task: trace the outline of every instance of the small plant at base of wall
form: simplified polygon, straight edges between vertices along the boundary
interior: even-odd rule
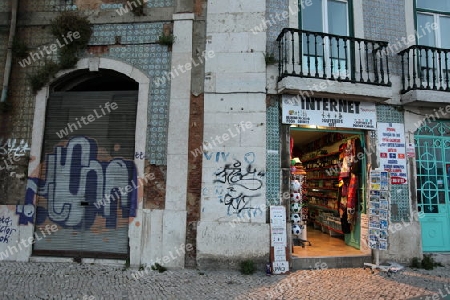
[[[155,263],[155,264],[151,266],[152,271],[153,270],[157,270],[160,273],[162,273],[166,271],[167,269],[167,268],[163,266],[158,263]]]
[[[256,267],[254,261],[252,260],[245,260],[240,263],[240,270],[243,275],[251,275],[256,271]]]
[[[417,269],[422,268],[426,270],[433,270],[435,266],[436,267],[443,267],[443,265],[441,263],[437,262],[435,262],[432,256],[433,255],[430,255],[424,254],[422,260],[416,257],[412,258],[410,267],[412,268],[416,268]]]

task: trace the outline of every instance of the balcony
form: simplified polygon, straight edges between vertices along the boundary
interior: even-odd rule
[[[388,48],[388,42],[376,41],[324,33],[308,31],[291,28],[284,28],[277,38],[278,46],[278,93],[297,93],[303,90],[315,90],[319,94],[335,94],[339,96],[356,97],[368,97],[380,101],[392,98],[392,93],[389,69]],[[322,89],[313,88],[317,86]]]
[[[450,60],[450,49],[444,49],[426,46],[414,45],[398,53],[401,57],[402,71],[401,83],[402,81],[401,100],[404,103],[419,102],[423,104],[434,102],[449,102],[449,97],[450,87],[449,83],[450,79],[449,58]]]

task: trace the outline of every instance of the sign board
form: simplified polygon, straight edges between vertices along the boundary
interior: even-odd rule
[[[394,176],[392,176],[391,179],[391,184],[404,184],[406,183],[406,179],[402,177]]]
[[[406,184],[407,180],[406,157],[404,127],[403,123],[377,123],[377,131],[379,147],[380,167],[382,170],[389,172],[392,178],[391,181],[392,184]]]
[[[356,128],[370,130],[376,130],[376,107],[374,103],[365,102],[350,100],[323,98],[306,98],[299,95],[283,95],[282,102],[282,123],[287,124],[308,125],[312,125],[330,127],[335,127]]]
[[[413,143],[408,143],[406,149],[406,153],[408,158],[415,158],[415,147]]]
[[[286,208],[283,206],[270,206],[270,219],[271,227],[286,227]]]
[[[270,219],[271,249],[271,254],[270,256],[272,264],[272,274],[285,274],[289,272],[289,265],[287,255],[287,247],[288,247],[286,223],[287,222],[286,213],[286,206],[270,206]]]
[[[286,261],[286,247],[284,246],[274,246],[274,261]]]
[[[289,265],[288,261],[274,261],[272,264],[272,270],[273,274],[283,274],[287,272],[289,272]]]
[[[287,245],[287,241],[286,235],[287,237],[286,227],[282,228],[276,227],[271,227],[271,246],[281,246],[286,247]]]

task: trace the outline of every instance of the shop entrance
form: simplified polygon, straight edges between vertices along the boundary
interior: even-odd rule
[[[67,256],[79,259],[87,257],[110,258],[129,258],[129,243],[128,230],[130,218],[135,216],[137,197],[137,171],[134,163],[136,120],[138,96],[138,85],[135,81],[116,72],[105,70],[94,72],[78,70],[62,78],[53,86],[47,102],[47,106],[40,178],[35,179],[36,189],[36,233],[42,237],[33,244],[33,255]],[[41,229],[50,226],[57,229],[52,235],[42,236]]]
[[[291,220],[293,224],[293,255],[299,257],[323,257],[356,256],[370,254],[370,250],[361,245],[361,214],[365,214],[365,186],[366,158],[364,152],[364,131],[333,128],[326,128],[314,129],[293,125],[290,130],[291,187],[301,183],[301,192],[297,194],[291,192]],[[299,234],[295,223],[299,223],[301,230]]]

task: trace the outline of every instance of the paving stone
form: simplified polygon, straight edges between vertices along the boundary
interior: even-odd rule
[[[34,263],[0,262],[0,268],[4,277],[0,284],[0,299],[66,299],[70,300],[131,299],[171,300],[188,299],[233,299],[237,300],[252,299],[358,299],[428,299],[432,299],[432,295],[437,294],[441,300],[450,293],[450,267],[439,267],[429,271],[408,269],[391,275],[381,272],[372,273],[362,268],[297,271],[289,275],[267,276],[262,272],[251,275],[242,275],[238,272],[224,271],[216,271],[200,272],[196,270],[169,270],[163,273],[150,270],[141,271],[101,265],[83,265],[72,263]]]

